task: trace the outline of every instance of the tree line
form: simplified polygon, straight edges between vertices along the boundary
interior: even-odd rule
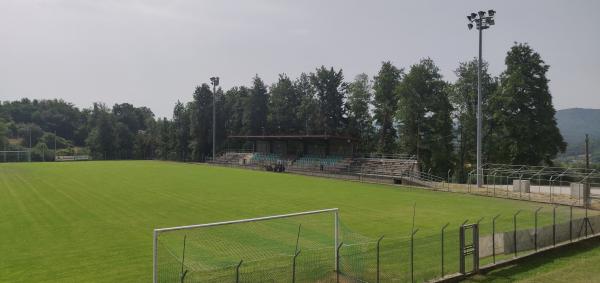
[[[460,63],[455,72],[457,79],[453,82],[445,81],[433,60],[426,58],[407,68],[398,67],[388,61],[382,63],[378,73],[372,78],[365,74],[359,74],[350,81],[346,81],[342,70],[322,67],[293,79],[281,73],[276,81],[269,86],[256,74],[250,86],[236,86],[226,90],[216,89],[216,143],[218,149],[245,147],[225,139],[230,135],[293,134],[316,134],[347,135],[357,138],[360,152],[403,153],[417,155],[422,169],[444,177],[449,169],[460,180],[474,167],[476,148],[477,59]],[[206,83],[195,88],[190,103],[175,103],[172,118],[156,118],[150,109],[125,103],[109,107],[101,103],[94,103],[93,107],[80,110],[71,104],[60,100],[23,100],[1,103],[0,108],[0,137],[5,148],[30,147],[36,152],[51,152],[56,139],[57,149],[65,153],[85,152],[97,159],[158,159],[200,161],[211,154],[213,93]],[[550,163],[566,146],[556,124],[555,113],[546,75],[549,67],[529,45],[516,42],[507,53],[505,61],[506,69],[497,77],[490,75],[484,62],[482,74],[483,106],[483,158],[485,162],[538,165]]]

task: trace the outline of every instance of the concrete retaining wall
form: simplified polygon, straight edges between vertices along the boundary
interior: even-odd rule
[[[530,191],[530,180],[513,180],[513,192],[518,192],[529,193]]]
[[[556,224],[555,230],[556,244],[569,241],[571,237],[570,230],[572,234],[573,239],[583,237],[585,229],[583,225],[583,219],[574,219],[572,223],[572,230],[570,222]],[[514,231],[496,233],[495,238],[495,250],[497,255],[504,254],[510,254],[514,253]],[[517,252],[535,250],[535,228],[529,229],[517,230],[516,236],[517,240]],[[537,234],[537,245],[538,249],[551,246],[553,245],[553,231],[554,229],[552,225],[542,227],[538,227]],[[492,235],[486,235],[479,238],[479,254],[481,258],[492,256]],[[600,215],[588,217],[594,233],[600,233]],[[593,232],[588,228],[588,235]]]

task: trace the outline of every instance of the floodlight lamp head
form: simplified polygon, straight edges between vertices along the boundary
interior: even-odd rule
[[[482,17],[485,15],[485,12],[483,11],[479,11],[478,14],[481,18]]]
[[[474,19],[478,16],[477,15],[476,13],[471,13],[471,18]]]
[[[472,19],[470,15],[467,16],[468,21],[472,21]]]
[[[490,17],[493,17],[494,16],[496,12],[493,10],[488,10],[488,13]]]
[[[211,77],[210,79],[213,85],[214,86],[218,86],[219,84],[219,77]]]
[[[473,24],[469,23],[468,25],[468,29],[471,30],[473,28]]]

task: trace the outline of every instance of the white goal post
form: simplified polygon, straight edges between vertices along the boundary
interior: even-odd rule
[[[158,267],[158,262],[159,236],[164,233],[177,231],[199,229],[203,229],[213,227],[224,226],[254,222],[262,222],[272,220],[288,218],[319,214],[325,214],[329,213],[333,214],[333,218],[331,222],[333,225],[332,237],[333,235],[333,247],[331,247],[334,253],[333,256],[333,270],[337,269],[338,260],[337,249],[339,242],[339,208],[329,208],[331,209],[326,209],[293,213],[246,219],[202,224],[154,229],[153,234],[153,282],[158,283],[159,278]],[[298,230],[298,236],[300,233]]]

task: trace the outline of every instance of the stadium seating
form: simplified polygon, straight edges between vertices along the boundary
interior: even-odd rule
[[[315,171],[327,171],[333,173],[337,173],[346,172],[351,164],[352,160],[351,158],[345,158],[341,156],[332,155],[328,156],[309,155],[305,155],[291,162],[290,170]]]
[[[402,159],[368,158],[357,158],[353,160],[351,166],[351,171],[363,174],[375,175],[388,176],[400,176],[415,169],[416,165],[416,161],[413,159]]]
[[[398,158],[377,158],[365,157],[355,158],[332,155],[325,156],[308,154],[299,157],[295,155],[283,155],[271,153],[252,153],[228,152],[216,158],[215,163],[246,166],[267,165],[272,165],[279,164],[285,166],[288,170],[295,171],[314,171],[338,174],[355,174],[392,177],[407,176],[415,170],[416,166],[416,160],[412,157],[402,159]]]
[[[262,164],[266,163],[267,164],[272,164],[276,163],[281,160],[283,160],[281,156],[279,154],[267,153],[254,153],[251,158],[252,163],[257,163]]]
[[[231,152],[227,152],[217,157],[214,161],[214,163],[222,164],[237,165],[242,165],[244,159],[248,160],[250,159],[249,157],[253,154],[249,153]]]
[[[309,155],[305,155],[300,158],[296,159],[294,163],[300,166],[318,166],[322,165],[327,166],[333,166],[339,161],[343,159],[341,156],[325,156]]]

